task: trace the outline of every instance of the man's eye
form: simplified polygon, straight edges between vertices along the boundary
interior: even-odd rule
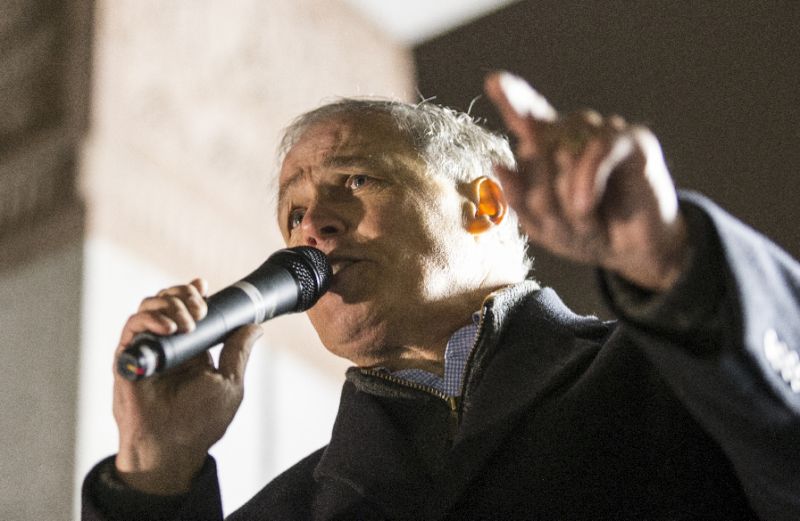
[[[368,176],[361,174],[356,175],[352,175],[348,177],[345,183],[346,187],[352,190],[358,189],[364,186],[368,181]]]
[[[295,228],[301,224],[304,216],[305,211],[302,209],[294,209],[289,213],[288,220],[288,227],[290,231]]]

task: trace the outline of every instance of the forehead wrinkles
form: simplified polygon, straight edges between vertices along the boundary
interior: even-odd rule
[[[355,167],[362,166],[376,168],[385,172],[400,171],[412,177],[410,171],[423,172],[426,168],[425,162],[414,149],[400,130],[396,128],[388,116],[380,114],[352,115],[344,118],[325,120],[313,123],[300,136],[285,156],[279,179],[279,191],[278,202],[280,206],[291,188],[311,176],[315,169],[327,167]]]
[[[322,166],[329,162],[329,158],[334,157],[345,141],[349,129],[328,125],[324,129],[320,129],[321,124],[316,124],[306,130],[289,150],[286,155],[279,176],[279,186],[278,203],[280,207],[285,199],[287,192],[301,181],[310,177],[314,166]]]

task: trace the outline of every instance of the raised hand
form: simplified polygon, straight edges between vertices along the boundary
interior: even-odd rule
[[[243,376],[252,346],[262,332],[258,325],[239,328],[225,343],[219,357],[219,367],[215,368],[210,355],[206,352],[172,371],[137,382],[127,381],[115,372],[113,409],[120,436],[120,448],[116,460],[117,473],[128,485],[145,492],[160,494],[174,494],[187,491],[194,476],[202,466],[209,448],[221,438],[237,411],[243,396]],[[208,285],[201,279],[196,279],[189,284],[172,287],[142,301],[136,314],[131,316],[124,327],[117,350],[117,355],[127,346],[136,334],[145,331],[162,335],[191,331],[207,311],[204,298]]]
[[[615,116],[605,118],[593,111],[577,112],[562,116],[522,79],[500,71],[487,77],[485,88],[511,133],[517,138],[516,171],[497,166],[496,170],[511,205],[517,213],[522,226],[532,241],[558,255],[613,271],[632,283],[658,292],[669,289],[681,273],[688,255],[685,221],[678,208],[676,192],[655,136],[645,127],[628,125],[622,118]]]

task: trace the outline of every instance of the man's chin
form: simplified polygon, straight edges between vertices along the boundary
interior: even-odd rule
[[[325,307],[337,307],[361,303],[365,301],[364,296],[349,288],[332,284],[326,294],[321,297],[318,305],[321,304]],[[343,308],[340,312],[344,312]]]
[[[323,344],[332,353],[360,365],[369,351],[375,347],[377,341],[385,332],[385,324],[381,321],[376,321],[375,310],[375,304],[371,302],[348,303],[343,300],[341,296],[329,292],[311,309],[307,313]]]
[[[307,313],[312,320],[324,323],[339,322],[345,317],[357,316],[365,313],[372,309],[371,301],[364,290],[354,290],[348,287],[337,287],[332,284],[329,289]]]

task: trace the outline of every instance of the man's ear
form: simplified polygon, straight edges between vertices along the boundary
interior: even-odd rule
[[[502,222],[507,210],[507,203],[501,186],[495,181],[485,176],[481,176],[470,182],[468,186],[468,196],[471,202],[469,215],[467,215],[467,231],[475,235],[483,233]]]

